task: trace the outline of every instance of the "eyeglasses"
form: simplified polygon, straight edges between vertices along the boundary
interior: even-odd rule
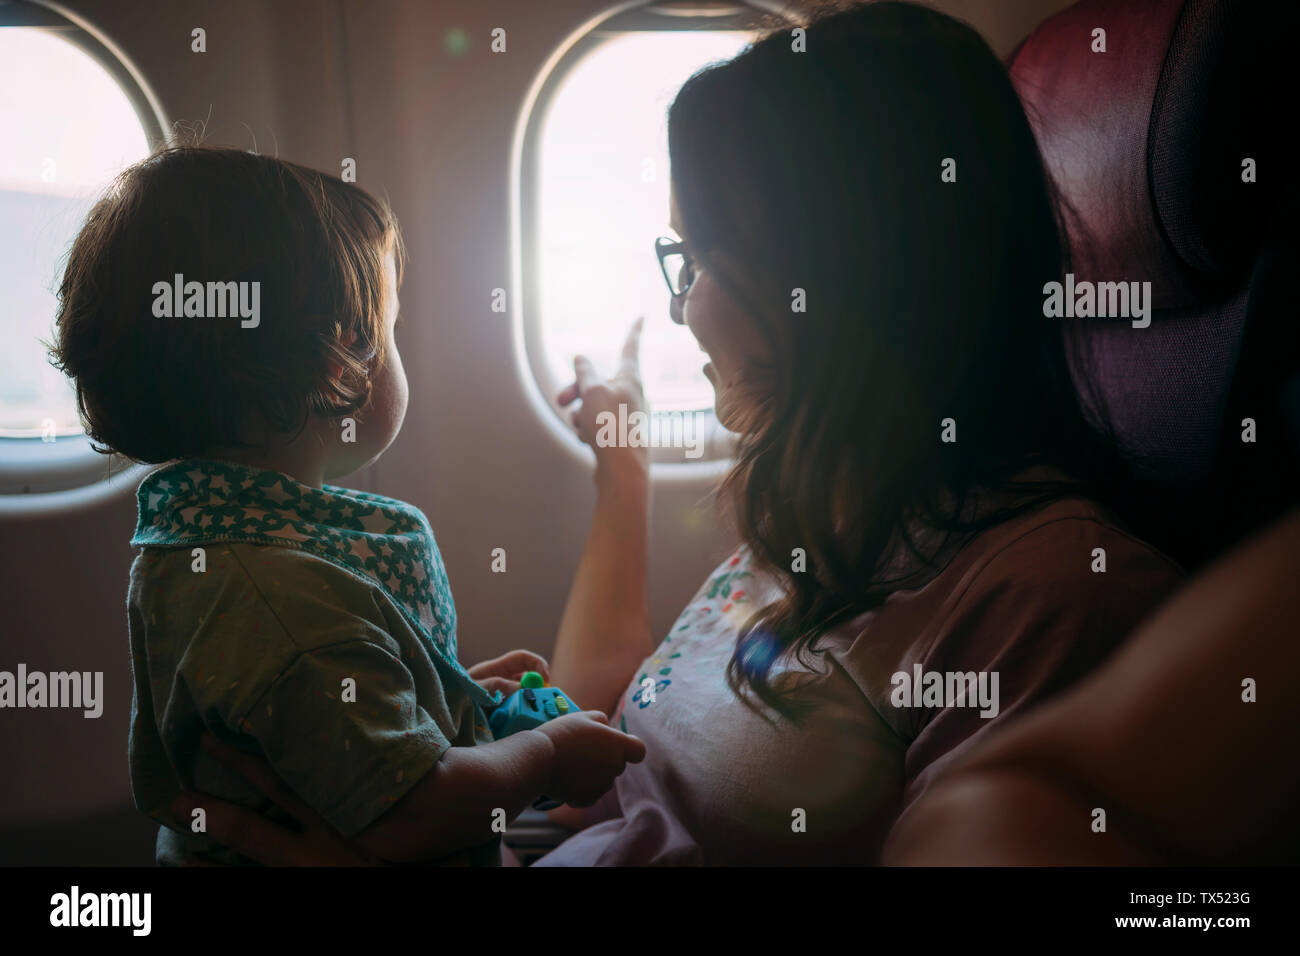
[[[655,240],[655,251],[666,282],[673,296],[680,297],[686,293],[694,280],[696,272],[693,260],[685,251],[685,243],[668,237],[661,237]]]

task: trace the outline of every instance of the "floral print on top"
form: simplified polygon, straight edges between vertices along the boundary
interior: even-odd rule
[[[637,690],[630,695],[630,704],[642,710],[654,702],[672,685],[671,674],[676,662],[696,639],[713,636],[720,631],[738,633],[756,606],[746,587],[752,587],[754,575],[750,568],[750,551],[742,548],[717,570],[682,613],[654,654],[648,659],[636,680]],[[714,641],[711,647],[696,647],[711,658],[722,658],[723,668],[731,655],[731,649]],[[625,703],[620,709],[620,728],[627,733]]]

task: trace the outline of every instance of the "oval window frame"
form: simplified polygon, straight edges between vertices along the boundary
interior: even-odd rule
[[[754,30],[758,18],[776,16],[789,22],[789,13],[780,3],[757,0],[730,2],[665,2],[629,0],[588,19],[557,45],[534,78],[517,117],[511,152],[509,193],[511,266],[511,287],[517,295],[516,307],[510,310],[516,367],[532,410],[549,433],[574,456],[590,463],[593,455],[577,436],[552,397],[565,383],[555,382],[545,354],[538,292],[539,146],[541,128],[550,103],[572,70],[598,47],[619,33],[655,30]],[[682,414],[705,416],[701,457],[688,459],[685,448],[659,446],[650,448],[651,474],[656,480],[714,478],[727,471],[734,449],[735,437],[720,425],[712,408]],[[667,413],[654,413],[661,428]]]
[[[132,462],[117,455],[104,455],[93,450],[89,437],[84,432],[48,441],[40,437],[0,437],[0,515],[31,515],[66,511],[93,506],[134,485],[154,466]],[[150,150],[167,141],[170,124],[160,102],[141,72],[112,40],[84,18],[60,4],[41,0],[31,0],[25,3],[0,5],[0,28],[35,28],[47,30],[81,50],[110,75],[128,100],[143,128]]]

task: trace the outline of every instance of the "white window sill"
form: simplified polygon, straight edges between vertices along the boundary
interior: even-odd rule
[[[113,497],[132,494],[151,466],[124,462],[120,457],[100,455],[91,449],[89,439],[83,434],[46,442],[36,438],[0,438],[0,517],[30,517],[35,515],[70,511],[95,506]]]

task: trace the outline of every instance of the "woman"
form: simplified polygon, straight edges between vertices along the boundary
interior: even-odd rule
[[[874,861],[892,824],[946,767],[999,726],[1088,673],[1180,579],[1177,566],[1122,528],[1126,476],[1116,452],[1084,419],[1067,367],[1061,329],[1043,316],[1042,286],[1067,271],[1052,192],[1026,117],[1002,64],[974,30],[926,7],[879,2],[828,15],[808,25],[802,48],[783,30],[689,80],[668,114],[675,229],[683,240],[671,262],[672,318],[687,325],[708,354],[719,419],[739,436],[737,461],[723,487],[744,543],[709,579],[656,650],[649,631],[645,584],[648,471],[643,449],[595,447],[598,413],[641,404],[634,329],[619,377],[602,383],[582,357],[560,403],[581,402],[574,425],[596,452],[597,513],[561,624],[551,681],[645,741],[648,752],[594,808],[553,812],[578,831],[541,864],[862,863]],[[314,838],[267,833],[242,851],[270,861],[325,843],[325,858],[347,859],[347,851],[318,829]]]

